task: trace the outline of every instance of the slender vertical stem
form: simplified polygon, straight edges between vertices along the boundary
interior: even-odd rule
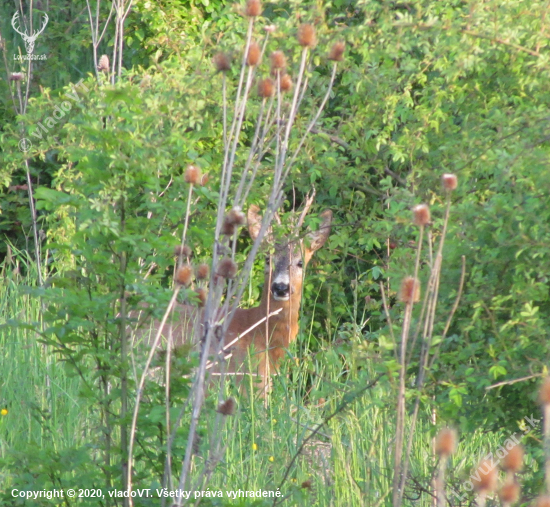
[[[126,329],[126,313],[125,278],[127,259],[126,252],[123,252],[121,259],[121,289],[120,328],[121,352],[121,362],[120,366],[121,376],[121,444],[123,487],[124,491],[128,489],[127,475],[128,461],[128,431],[126,419],[128,408],[128,380],[127,376],[128,370],[128,339]],[[126,498],[125,504],[129,504]]]
[[[436,480],[436,495],[437,507],[445,507],[445,473],[447,458],[442,455],[441,460],[439,465],[438,476]]]
[[[38,282],[39,286],[43,286],[43,279],[41,263],[40,245],[37,218],[37,214],[34,199],[33,187],[28,159],[25,157],[26,181],[27,179],[28,192],[29,206],[31,214],[35,256],[37,270]]]
[[[480,492],[477,497],[476,501],[477,507],[485,507],[486,503],[486,493],[484,492]]]
[[[550,495],[550,404],[546,403],[543,406],[543,426],[544,440],[545,462],[545,473],[546,493]]]
[[[183,247],[184,246],[188,227],[190,211],[190,207],[192,196],[193,187],[194,187],[193,183],[190,183],[189,186],[187,204],[186,212],[184,222],[184,228],[182,234],[181,246]],[[179,264],[181,264],[182,259],[180,254]]]
[[[131,491],[132,485],[133,453],[136,429],[137,429],[137,419],[144,386],[149,370],[151,363],[159,345],[161,336],[167,321],[168,317],[171,313],[176,301],[181,286],[177,285],[175,286],[170,302],[160,323],[152,345],[143,371],[138,385],[130,432],[128,450],[127,483],[127,490]]]
[[[226,73],[222,71],[222,99],[223,121],[223,134],[224,154],[227,150],[228,141],[227,136],[227,84]]]
[[[399,362],[400,360],[398,400],[397,402],[396,427],[394,461],[394,471],[392,501],[393,507],[399,507],[401,498],[400,489],[403,462],[404,420],[405,418],[405,379],[406,367],[405,363],[407,338],[412,311],[412,301],[406,303],[400,349]]]
[[[403,327],[401,365],[403,376],[400,380],[403,384],[400,384],[400,396],[402,388],[403,390],[401,399],[402,403],[402,414],[401,429],[404,433],[405,395],[405,375],[407,367],[406,356],[406,346],[411,322],[413,301],[407,305],[405,312],[405,321]],[[403,462],[399,464],[400,475],[399,494],[399,504],[401,504],[403,496],[408,469],[408,465],[412,442],[412,436],[414,433],[416,418],[413,416],[411,423],[411,428],[409,434],[406,451]],[[424,230],[424,225],[420,225],[416,257],[413,280],[412,295],[416,294],[416,285],[418,283],[418,277],[422,247]]]

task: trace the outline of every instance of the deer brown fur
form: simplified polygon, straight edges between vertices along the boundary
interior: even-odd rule
[[[226,351],[231,354],[228,364],[228,373],[248,372],[249,359],[251,359],[253,372],[257,374],[264,389],[268,386],[270,373],[277,371],[280,361],[291,343],[295,340],[299,329],[299,315],[305,269],[315,251],[322,247],[330,234],[332,218],[332,212],[327,210],[320,214],[321,224],[317,231],[308,233],[304,240],[273,243],[275,253],[267,258],[262,296],[259,306],[247,309],[237,309],[225,336]],[[260,230],[261,220],[258,206],[251,206],[248,212],[248,227],[251,238],[255,240]],[[265,320],[251,331],[245,332],[262,320]],[[250,351],[254,351],[254,355],[249,358]]]
[[[319,215],[321,222],[318,230],[307,233],[304,239],[288,241],[274,241],[270,232],[267,240],[275,251],[267,257],[263,290],[259,306],[247,309],[236,309],[222,343],[214,344],[211,349],[212,361],[210,371],[214,374],[224,371],[241,379],[246,372],[258,376],[256,384],[264,389],[268,388],[270,374],[277,371],[280,361],[291,343],[295,340],[299,329],[299,315],[305,269],[315,251],[322,247],[330,234],[332,218],[332,212],[327,210]],[[194,334],[201,335],[201,315],[192,306],[177,304],[167,324],[161,333],[165,336],[171,332],[173,346],[177,347],[190,342]],[[253,241],[257,238],[261,227],[261,218],[258,206],[251,206],[248,212],[248,230]],[[151,327],[153,337],[159,326],[159,322],[154,322]],[[198,325],[199,329],[192,329]]]

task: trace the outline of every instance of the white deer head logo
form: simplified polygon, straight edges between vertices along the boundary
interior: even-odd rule
[[[16,25],[19,15],[17,11],[12,18],[12,26],[16,32],[21,35],[24,41],[27,54],[32,54],[34,51],[34,45],[37,38],[44,30],[49,20],[48,16],[44,12],[44,18],[43,25],[39,31],[34,31],[30,36],[25,32],[20,31]]]

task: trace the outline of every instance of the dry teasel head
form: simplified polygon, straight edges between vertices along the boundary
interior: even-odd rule
[[[266,78],[258,81],[258,95],[263,98],[268,98],[274,95],[275,90],[274,81],[270,78]]]
[[[106,73],[109,73],[110,65],[109,59],[107,55],[103,54],[100,58],[100,59],[98,63],[98,71]]]
[[[226,217],[229,223],[238,226],[243,226],[246,222],[246,216],[243,212],[239,206],[234,206],[228,213]]]
[[[221,229],[221,233],[226,236],[231,236],[235,233],[236,229],[235,225],[230,223],[225,219],[224,220]]]
[[[271,66],[271,70],[274,71],[283,71],[286,67],[286,58],[283,52],[279,50],[273,52],[270,56]]]
[[[457,436],[455,430],[450,428],[442,428],[436,437],[435,448],[436,455],[447,458],[454,453],[456,446],[456,442]]]
[[[442,183],[444,188],[447,192],[451,192],[457,188],[457,176],[454,174],[445,173],[447,174],[443,174],[442,179]]]
[[[501,461],[501,466],[504,471],[517,472],[521,469],[523,465],[523,461],[524,451],[521,445],[517,444],[511,448]]]
[[[260,63],[261,55],[261,50],[259,45],[255,41],[251,41],[249,46],[247,55],[246,62],[248,66],[255,66]]]
[[[520,493],[520,487],[518,483],[513,479],[506,482],[502,485],[500,490],[498,494],[501,501],[503,505],[509,505],[515,503],[519,499]]]
[[[283,92],[288,92],[292,90],[293,85],[291,77],[287,74],[286,74],[280,78],[280,90]]]
[[[221,231],[225,235],[231,235],[235,232],[237,227],[245,224],[246,220],[246,216],[239,207],[233,207],[227,214],[224,218]]]
[[[218,405],[217,412],[225,416],[234,415],[236,406],[236,401],[232,398],[228,398],[228,399]]]
[[[225,52],[220,52],[213,56],[213,62],[218,72],[226,72],[230,70],[231,66],[231,59]]]
[[[9,81],[12,81],[19,82],[23,80],[23,73],[19,72],[14,72],[9,75]]]
[[[399,295],[399,300],[407,304],[411,304],[420,301],[420,282],[418,279],[408,276],[403,279],[401,285]]]
[[[176,256],[191,257],[192,253],[192,251],[190,247],[186,245],[177,245],[174,249],[174,255]]]
[[[413,221],[415,225],[420,226],[424,226],[429,224],[431,219],[429,207],[425,204],[421,204],[413,207]]]
[[[245,8],[245,12],[246,16],[251,17],[256,17],[260,15],[262,11],[262,8],[260,0],[247,0]]]
[[[343,60],[343,56],[345,48],[345,44],[343,41],[339,41],[334,43],[329,52],[328,59],[332,61],[339,62]]]
[[[492,492],[496,489],[497,483],[497,472],[496,467],[490,460],[483,460],[479,465],[476,472],[472,478],[473,485],[476,491],[482,494]]]
[[[302,24],[299,28],[297,38],[299,43],[302,47],[306,47],[310,48],[316,45],[316,34],[314,26],[310,24]]]
[[[202,180],[200,168],[194,165],[189,164],[186,169],[184,178],[186,183],[197,185],[200,185]]]
[[[203,280],[208,278],[209,274],[209,265],[205,263],[201,263],[197,268],[196,273],[196,278],[199,280]]]
[[[227,257],[222,259],[219,263],[217,270],[217,274],[226,279],[231,279],[235,277],[237,272],[237,266],[235,262]]]
[[[201,287],[196,289],[195,292],[199,300],[198,306],[200,307],[204,307],[206,303],[207,297],[207,291],[206,289]]]
[[[192,280],[192,276],[193,270],[189,265],[183,265],[178,268],[176,272],[176,276],[175,278],[177,283],[186,287],[190,285]]]

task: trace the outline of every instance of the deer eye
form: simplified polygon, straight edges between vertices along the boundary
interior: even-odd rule
[[[298,261],[297,266],[297,267],[302,268],[303,268],[303,262],[302,260]]]

